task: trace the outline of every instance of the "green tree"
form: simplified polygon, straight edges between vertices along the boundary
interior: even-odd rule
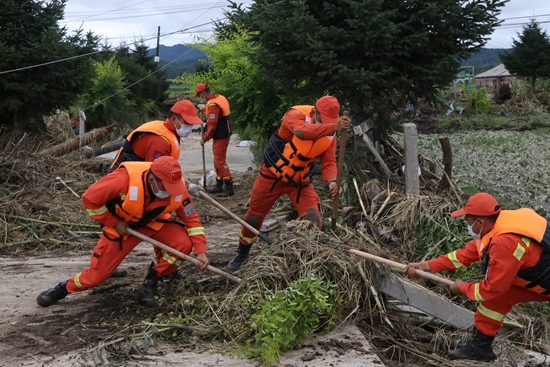
[[[132,110],[133,104],[127,97],[129,93],[129,89],[124,89],[125,85],[123,73],[114,56],[104,62],[94,61],[95,70],[95,74],[92,87],[82,96],[82,102],[86,107],[87,120],[86,121],[87,129],[103,126],[114,122],[125,123],[131,123],[135,118],[128,112]]]
[[[230,103],[232,120],[240,137],[253,139],[259,143],[252,148],[255,158],[260,158],[263,147],[278,125],[283,115],[290,106],[290,99],[281,87],[278,81],[261,72],[257,64],[251,61],[250,56],[258,50],[259,46],[248,42],[250,36],[245,31],[238,30],[210,41],[201,39],[200,44],[192,46],[205,52],[207,56],[207,67],[195,74],[184,74],[175,81],[179,83],[194,86],[199,82],[204,82],[208,84],[212,92],[224,95]]]
[[[138,116],[140,120],[145,120],[154,115],[158,115],[158,111],[164,109],[163,101],[168,97],[167,91],[170,85],[162,72],[157,72],[158,66],[153,57],[148,55],[148,49],[146,45],[141,42],[135,42],[132,48],[126,46],[122,46],[116,49],[115,53],[117,61],[123,72],[125,81],[130,87],[128,97],[134,107],[134,113]]]
[[[64,109],[70,107],[78,98],[78,94],[87,89],[90,84],[94,72],[91,57],[77,57],[94,52],[99,39],[91,33],[83,34],[81,29],[69,35],[67,29],[57,24],[63,17],[66,0],[39,1],[35,0],[1,0],[0,5],[0,86],[0,124],[14,127],[19,134],[42,126],[43,116],[51,113],[56,109]],[[67,60],[62,62],[54,62],[59,60]],[[41,64],[45,65],[33,67]]]
[[[230,24],[221,28],[222,32],[239,25],[250,31],[250,41],[259,46],[252,59],[254,63],[260,65],[263,76],[280,82],[293,97],[293,103],[310,103],[325,93],[333,94],[350,110],[356,121],[376,114],[379,133],[393,128],[387,123],[390,113],[398,106],[403,107],[407,100],[423,99],[435,103],[441,91],[453,80],[462,59],[481,49],[499,21],[497,17],[501,7],[509,0],[421,0],[404,1],[400,0],[284,0],[278,1],[256,0],[246,10],[235,3],[227,14]]]
[[[513,39],[513,48],[511,52],[507,54],[501,55],[501,59],[507,70],[516,75],[528,78],[530,82],[531,92],[535,93],[536,87],[536,81],[538,77],[550,78],[550,38],[545,31],[543,31],[534,19],[531,23],[524,27],[521,34],[518,33],[518,39]]]

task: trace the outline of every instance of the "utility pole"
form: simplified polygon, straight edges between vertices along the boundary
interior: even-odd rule
[[[160,32],[160,26],[158,26],[157,42],[156,53],[154,60],[157,63],[161,62],[160,61],[159,54],[159,50]]]

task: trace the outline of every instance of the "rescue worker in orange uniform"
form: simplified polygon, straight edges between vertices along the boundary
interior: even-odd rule
[[[101,284],[107,279],[133,248],[141,242],[140,238],[128,234],[127,228],[131,228],[188,255],[192,250],[198,261],[196,267],[204,272],[209,263],[206,251],[206,239],[203,226],[195,209],[194,203],[186,188],[179,163],[173,157],[163,156],[152,162],[122,162],[118,169],[91,185],[82,196],[83,203],[90,216],[103,226],[103,231],[97,244],[93,251],[89,267],[66,281],[60,283],[55,287],[41,293],[37,298],[37,303],[43,307],[47,307],[66,297],[70,293],[81,292]],[[184,260],[164,250],[154,247],[157,265],[151,264],[142,287],[142,295],[148,306],[155,306],[157,302],[154,298],[159,278],[172,275]],[[173,211],[181,222],[171,216]]]
[[[337,185],[336,147],[335,133],[350,128],[351,122],[347,116],[340,116],[340,105],[337,99],[331,96],[323,96],[313,105],[302,105],[291,107],[284,116],[278,129],[270,139],[263,153],[263,162],[254,184],[249,203],[249,208],[243,220],[259,231],[267,214],[277,199],[284,194],[288,196],[301,218],[309,220],[321,228],[322,221],[319,209],[320,200],[311,183],[312,168],[317,158],[321,157],[322,175],[333,199],[340,189]],[[252,231],[242,227],[239,238],[239,244],[236,256],[228,263],[227,268],[232,271],[237,270],[248,257],[252,244],[258,240]]]
[[[116,157],[111,164],[108,171],[111,172],[117,168],[120,163],[128,161],[143,161],[152,162],[157,158],[163,156],[170,156],[177,160],[180,158],[180,139],[188,136],[192,131],[193,125],[202,124],[202,120],[198,117],[196,109],[192,102],[188,100],[181,100],[174,104],[170,111],[169,115],[165,121],[151,121],[140,126],[131,132],[126,138]]]
[[[410,276],[416,276],[416,269],[434,272],[457,269],[481,260],[485,278],[478,282],[467,282],[457,279],[450,287],[451,291],[459,295],[464,295],[473,301],[480,303],[475,314],[473,340],[462,347],[449,352],[449,359],[475,359],[489,361],[496,358],[492,345],[495,336],[502,326],[505,316],[515,304],[528,301],[547,302],[550,298],[550,232],[547,221],[533,210],[526,208],[515,210],[502,210],[494,197],[486,193],[479,193],[472,196],[463,208],[451,213],[452,217],[464,217],[468,225],[468,232],[474,238],[465,247],[431,260],[418,263],[411,263],[406,266],[405,273]]]
[[[205,111],[207,122],[207,129],[201,142],[201,146],[211,139],[213,140],[212,150],[214,159],[214,167],[216,171],[216,185],[213,189],[206,190],[210,193],[221,193],[217,196],[226,197],[234,195],[233,179],[227,161],[227,150],[233,130],[230,113],[230,106],[228,101],[224,96],[212,93],[207,85],[203,83],[199,83],[196,87],[196,92],[195,97],[199,97],[207,101]]]

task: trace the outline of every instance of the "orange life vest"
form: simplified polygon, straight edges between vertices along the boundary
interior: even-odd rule
[[[145,133],[153,133],[165,139],[170,145],[170,156],[177,160],[180,158],[180,146],[179,137],[165,126],[165,121],[158,121],[153,121],[143,124],[131,132],[126,138],[123,145],[119,150],[116,157],[111,164],[108,171],[109,173],[115,170],[122,162],[131,161],[144,161],[146,158],[136,155],[131,146],[132,139],[138,138]]]
[[[316,158],[323,154],[332,144],[335,135],[326,136],[314,141],[308,140],[303,140],[295,136],[289,141],[285,140],[276,133],[271,137],[264,151],[264,163],[277,177],[277,179],[284,182],[288,182],[296,186],[304,187],[311,183],[311,170]],[[311,123],[311,112],[315,106],[303,105],[290,107],[305,115],[307,124]]]
[[[153,206],[149,205],[148,212],[145,212],[145,180],[144,173],[150,169],[152,162],[124,162],[120,165],[125,167],[129,177],[128,193],[121,193],[117,199],[110,200],[106,205],[110,212],[131,225],[146,226],[158,231],[165,224],[157,219],[166,220],[171,218],[171,212],[181,207],[183,200],[182,195],[175,196],[171,196],[170,203],[166,207],[159,205],[155,207],[153,202]],[[105,226],[102,230],[115,237],[120,236],[114,228]]]
[[[543,251],[536,265],[526,269],[520,270],[513,282],[514,285],[523,287],[540,294],[548,294],[550,289],[550,253],[547,249],[549,246],[548,238],[550,238],[546,219],[538,214],[533,210],[528,208],[523,208],[516,210],[505,210],[501,211],[492,230],[484,236],[477,244],[478,253],[481,260],[490,243],[492,238],[497,235],[501,234],[510,233],[521,235],[522,239],[518,243],[514,255],[519,260],[530,246],[541,244]]]
[[[222,118],[218,122],[216,129],[216,131],[213,136],[213,139],[217,139],[224,138],[228,137],[232,135],[232,123],[230,113],[230,108],[228,100],[224,96],[220,95],[214,95],[216,96],[208,101],[205,110],[207,118],[209,118],[209,106],[213,105],[217,105],[222,111]]]

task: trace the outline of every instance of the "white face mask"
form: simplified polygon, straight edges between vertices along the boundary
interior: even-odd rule
[[[176,130],[177,134],[180,138],[184,138],[188,136],[189,136],[192,131],[192,125],[190,124],[182,123],[179,129]]]
[[[476,234],[473,230],[473,227],[477,221],[477,218],[472,225],[468,225],[467,228],[469,235],[475,239],[479,239],[480,238],[480,234]]]
[[[153,194],[157,197],[161,199],[165,199],[170,197],[171,196],[167,191],[161,190],[160,190],[156,181],[157,180],[153,180],[154,184],[155,188],[156,186],[156,191],[157,192],[153,191]]]

